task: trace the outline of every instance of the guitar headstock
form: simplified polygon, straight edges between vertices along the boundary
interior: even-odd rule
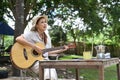
[[[68,46],[70,48],[76,48],[76,44],[74,43],[69,43]]]

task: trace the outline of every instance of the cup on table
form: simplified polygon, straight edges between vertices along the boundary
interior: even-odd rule
[[[83,54],[83,59],[87,60],[92,58],[92,54],[91,51],[84,51]]]

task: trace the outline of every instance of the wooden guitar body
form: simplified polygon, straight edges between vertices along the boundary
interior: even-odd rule
[[[33,49],[31,47],[19,44],[20,43],[15,43],[13,47],[12,48],[10,58],[11,56],[11,60],[13,64],[17,67],[22,69],[26,69],[30,67],[38,60],[42,60],[45,58],[42,57],[42,53],[36,54],[36,56],[33,52]],[[39,46],[40,46],[41,49],[44,49],[45,48],[44,44],[40,43],[35,44]]]

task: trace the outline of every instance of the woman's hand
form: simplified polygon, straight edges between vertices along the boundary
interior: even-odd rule
[[[65,51],[69,49],[69,47],[65,45],[64,46],[63,52],[64,51]]]
[[[37,45],[33,45],[33,47],[32,47],[38,54],[41,53],[42,53],[42,49],[38,46]]]

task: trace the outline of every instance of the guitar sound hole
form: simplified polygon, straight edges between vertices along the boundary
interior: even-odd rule
[[[33,55],[38,56],[39,55],[34,49],[33,51]]]

